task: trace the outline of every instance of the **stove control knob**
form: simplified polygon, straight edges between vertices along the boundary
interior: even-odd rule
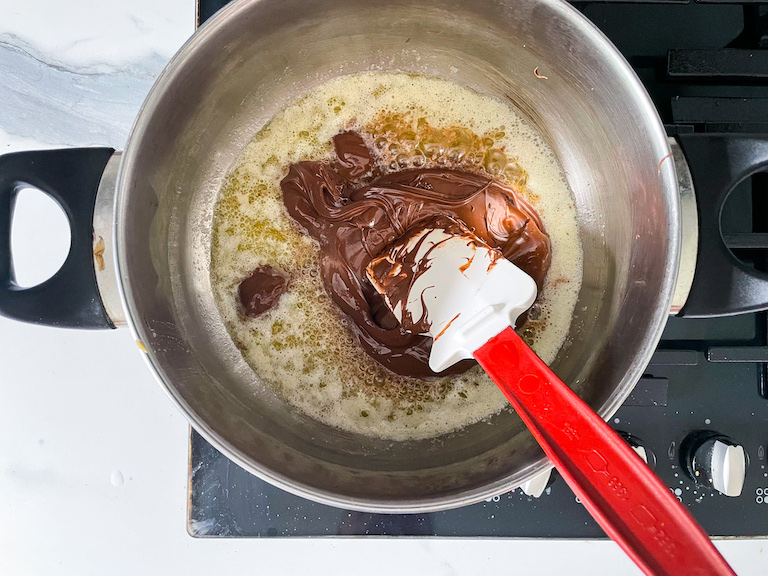
[[[652,451],[644,445],[642,441],[636,437],[623,431],[618,431],[619,434],[651,469],[654,469],[656,464],[656,458]]]
[[[552,469],[539,473],[539,474],[521,485],[521,489],[525,494],[534,498],[539,498],[543,493],[547,486],[549,485],[551,476]]]
[[[632,448],[645,463],[648,464],[648,457],[646,449],[642,446],[634,446],[633,444]]]
[[[681,446],[681,456],[684,460],[685,468],[690,476],[700,485],[710,487],[724,495],[735,498],[741,494],[744,483],[747,465],[747,458],[743,447],[729,437],[710,431],[701,431],[690,434],[683,442]]]

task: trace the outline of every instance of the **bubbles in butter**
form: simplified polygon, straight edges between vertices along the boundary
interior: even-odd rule
[[[540,214],[552,241],[552,264],[542,292],[522,335],[546,362],[551,362],[567,336],[582,277],[582,257],[573,198],[554,154],[536,131],[510,106],[457,84],[439,79],[394,72],[372,72],[334,78],[285,108],[264,126],[245,149],[225,182],[216,208],[212,241],[212,283],[220,314],[232,338],[255,373],[288,403],[322,422],[353,432],[395,440],[435,437],[492,416],[507,406],[505,398],[478,366],[459,376],[421,380],[393,375],[360,350],[344,316],[332,305],[319,276],[317,244],[299,230],[284,208],[279,183],[292,162],[333,158],[331,138],[341,130],[356,129],[390,152],[392,168],[405,161],[401,150],[382,140],[382,120],[409,118],[435,128],[440,135],[461,126],[459,137],[476,138],[484,155],[463,159],[459,149],[441,148],[440,142],[413,143],[412,150],[425,153],[425,163],[440,162],[443,155],[454,166],[466,162],[519,185]],[[289,286],[277,306],[258,318],[247,318],[241,313],[236,292],[239,282],[255,268],[266,264],[290,274]],[[410,166],[422,162],[409,154]]]

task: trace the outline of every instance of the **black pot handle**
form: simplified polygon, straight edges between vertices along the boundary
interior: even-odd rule
[[[77,148],[72,149],[35,151],[12,153],[0,156],[0,314],[21,321],[60,327],[95,328],[114,328],[103,306],[96,282],[93,249],[93,214],[99,183],[105,167],[114,150],[109,148]],[[37,188],[57,201],[68,217],[71,234],[71,246],[67,257],[61,268],[50,278],[37,286],[22,288],[16,284],[11,255],[11,224],[17,192],[26,185]]]
[[[698,252],[695,273],[689,296],[679,315],[689,317],[723,316],[768,309],[768,275],[747,266],[736,259],[726,245],[721,231],[720,220],[723,207],[731,191],[744,179],[768,168],[768,135],[727,134],[682,134],[677,136],[691,173],[698,206],[699,232]]]

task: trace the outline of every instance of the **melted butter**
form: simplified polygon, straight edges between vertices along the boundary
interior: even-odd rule
[[[504,125],[482,136],[463,126],[432,126],[426,116],[420,116],[411,109],[404,112],[382,112],[366,125],[366,130],[373,141],[374,149],[388,170],[428,167],[450,167],[483,173],[511,184],[529,200],[534,196],[526,188],[528,173],[520,164],[517,158],[508,155],[502,142],[506,134]]]
[[[459,376],[423,380],[397,376],[384,369],[362,351],[325,292],[318,273],[318,248],[312,240],[300,232],[286,213],[279,184],[291,162],[332,158],[331,136],[351,128],[369,136],[385,169],[413,166],[453,166],[483,172],[515,184],[538,211],[552,240],[552,265],[537,305],[522,335],[544,360],[551,363],[566,337],[581,281],[582,258],[572,195],[553,154],[537,133],[509,106],[459,85],[438,79],[403,74],[378,72],[340,77],[321,86],[282,110],[254,137],[227,178],[215,214],[212,247],[212,282],[219,310],[232,337],[255,372],[293,406],[326,423],[353,432],[397,440],[437,436],[491,416],[508,405],[500,392],[478,366]],[[245,318],[238,307],[237,286],[254,269],[268,264],[291,275],[290,283],[278,306],[258,318]]]

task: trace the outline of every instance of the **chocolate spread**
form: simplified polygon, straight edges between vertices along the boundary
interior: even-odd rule
[[[251,275],[241,282],[238,289],[239,298],[246,316],[255,317],[265,312],[276,305],[285,289],[287,281],[284,275],[271,266],[261,266],[254,270]]]
[[[441,215],[429,221],[421,223],[411,228],[383,253],[370,261],[366,269],[366,274],[378,293],[384,297],[389,309],[393,311],[398,318],[402,327],[409,332],[419,334],[431,333],[432,325],[423,293],[414,295],[414,286],[423,274],[429,273],[433,266],[434,253],[442,247],[450,240],[458,240],[471,250],[472,255],[467,257],[462,254],[459,261],[465,263],[457,265],[458,271],[466,276],[466,272],[474,262],[480,263],[484,258],[477,258],[478,252],[487,254],[489,258],[487,271],[491,270],[499,259],[503,258],[501,252],[491,248],[459,222],[451,218]],[[414,317],[411,304],[421,299],[421,314]],[[434,288],[434,276],[428,282],[427,289]],[[433,333],[434,340],[440,336]]]
[[[513,188],[487,176],[449,169],[409,169],[381,175],[372,155],[361,136],[353,132],[346,132],[333,137],[337,160],[330,163],[309,161],[293,164],[281,184],[285,206],[291,216],[307,234],[318,240],[321,252],[321,275],[329,296],[349,318],[361,345],[373,358],[395,373],[418,377],[435,376],[427,365],[432,339],[406,331],[389,310],[366,276],[367,264],[412,227],[440,216],[447,216],[460,222],[486,243],[533,277],[541,290],[550,262],[550,240],[537,213]],[[447,373],[461,373],[474,363],[469,361],[454,365]]]

